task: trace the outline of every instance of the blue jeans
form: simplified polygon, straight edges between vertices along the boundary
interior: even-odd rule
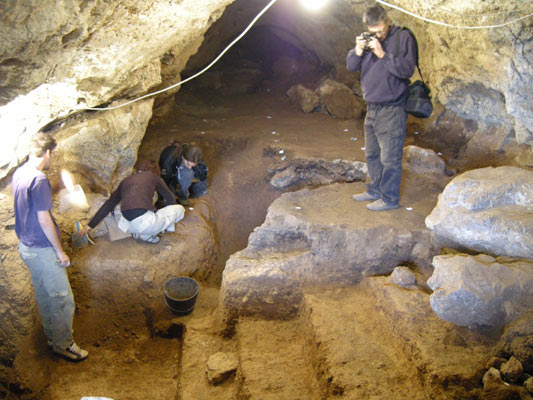
[[[30,248],[19,242],[19,253],[30,272],[35,292],[37,302],[45,334],[49,340],[51,340],[55,346],[65,349],[73,342],[72,331],[73,320],[75,308],[74,299],[66,270],[67,269],[59,264],[56,254],[52,247],[40,248]]]
[[[193,198],[200,197],[207,194],[208,188],[208,183],[207,179],[202,181],[193,182],[195,175],[193,170],[186,167],[183,161],[177,170],[176,177],[179,187],[177,191],[178,198],[182,200],[186,200],[190,197]]]
[[[402,162],[403,150],[406,133],[407,114],[402,106],[388,106],[369,104],[365,120],[365,150],[368,172],[370,181],[367,185],[367,192],[372,195],[381,198],[385,203],[395,205],[399,204],[402,169]]]

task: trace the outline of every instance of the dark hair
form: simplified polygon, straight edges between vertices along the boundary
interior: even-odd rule
[[[363,22],[368,26],[373,26],[378,24],[382,21],[385,21],[387,17],[385,9],[381,5],[376,5],[371,7],[366,10],[363,16]]]
[[[186,161],[192,162],[197,164],[203,162],[203,156],[201,151],[200,148],[194,145],[185,144],[184,146],[183,144],[182,156]]]
[[[51,134],[43,132],[41,129],[40,131],[33,135],[31,139],[29,150],[29,154],[35,157],[42,157],[49,150],[51,151],[55,149],[57,145],[56,141]]]
[[[160,174],[160,169],[157,163],[153,160],[144,160],[140,161],[137,168],[138,172],[151,172],[159,176]]]

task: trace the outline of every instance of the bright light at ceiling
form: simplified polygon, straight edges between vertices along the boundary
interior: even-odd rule
[[[300,0],[300,2],[306,9],[314,11],[318,10],[324,6],[327,2],[329,0]]]

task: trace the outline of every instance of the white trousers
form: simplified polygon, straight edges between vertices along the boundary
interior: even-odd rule
[[[142,240],[151,241],[157,234],[164,232],[174,232],[176,223],[183,219],[185,210],[183,206],[179,205],[170,205],[158,210],[157,212],[149,211],[131,221],[129,221],[122,216],[120,218],[117,224],[120,230],[130,233]]]

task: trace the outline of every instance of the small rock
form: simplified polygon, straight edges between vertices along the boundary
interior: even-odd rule
[[[484,375],[482,379],[483,385],[483,392],[491,392],[495,394],[502,394],[507,391],[506,388],[510,386],[504,382],[501,378],[500,373],[496,368],[490,368]],[[496,397],[492,396],[495,398],[500,398]]]
[[[236,354],[232,353],[217,352],[209,357],[207,364],[207,370],[206,370],[208,379],[211,384],[215,385],[222,382],[230,376],[237,369],[238,363]]]
[[[523,375],[523,367],[520,361],[516,358],[513,355],[508,362],[502,364],[500,370],[503,376],[507,381],[512,382],[519,382]]]
[[[524,387],[528,390],[528,392],[533,394],[533,377],[529,377],[524,383]]]
[[[409,268],[400,266],[394,269],[391,275],[391,282],[395,284],[405,288],[410,287],[416,285],[416,278],[413,272]]]
[[[150,269],[149,272],[148,270],[144,276],[143,281],[145,284],[149,284],[153,282],[155,274],[155,269]]]
[[[508,361],[504,358],[492,356],[486,364],[485,367],[487,369],[493,368],[500,369],[501,365]]]

